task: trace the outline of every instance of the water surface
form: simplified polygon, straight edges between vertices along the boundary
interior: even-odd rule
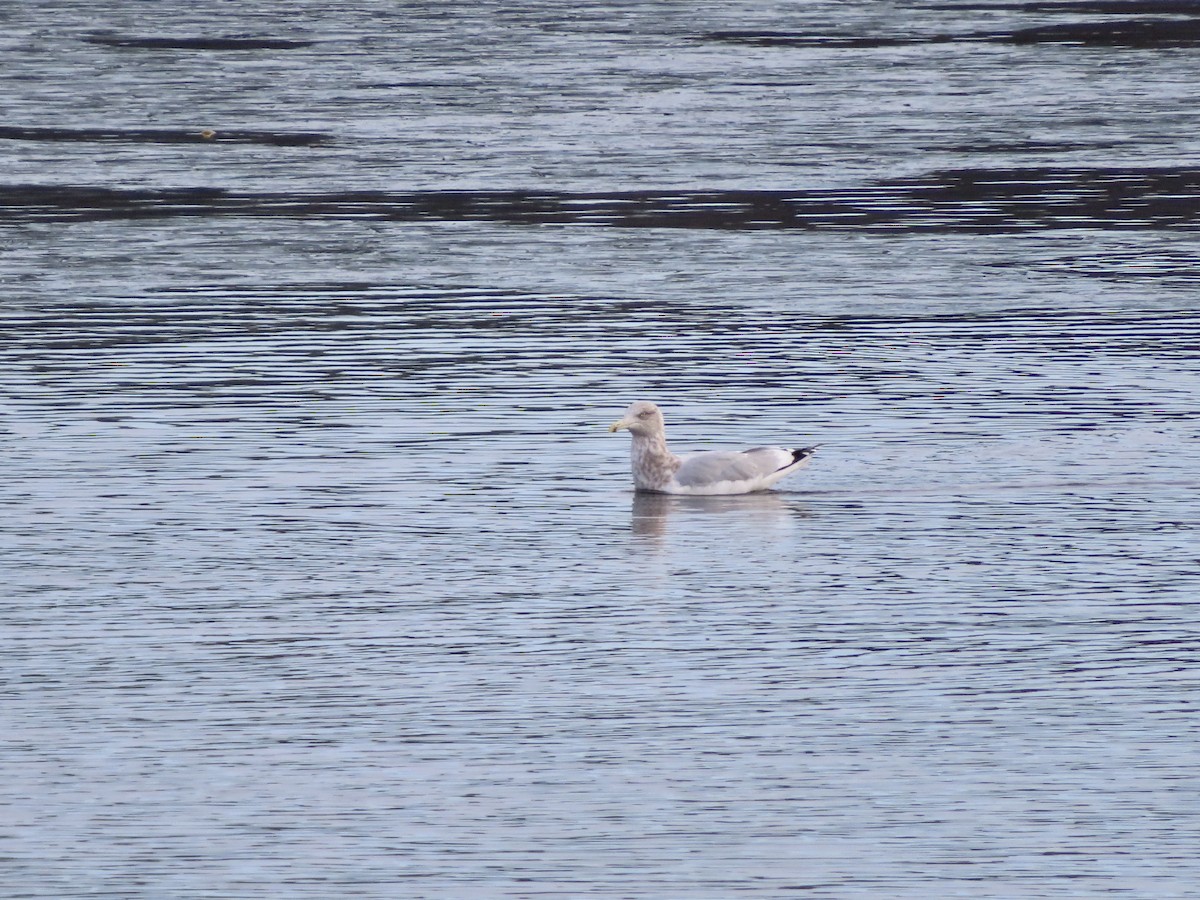
[[[741,4],[699,11],[670,4],[432,8],[359,3],[243,6],[202,18],[181,3],[85,11],[66,3],[12,12],[5,39],[8,126],[61,131],[3,138],[0,292],[1,555],[10,586],[0,614],[4,683],[0,844],[12,897],[927,897],[1196,896],[1196,764],[1198,368],[1190,55],[1177,49],[955,40],[875,47],[767,46],[703,38],[735,28],[866,38],[1008,32],[1103,14],[891,4]],[[890,221],[815,227],[709,227],[712,223],[410,218],[303,205],[364,190],[405,194],[535,192],[574,204],[643,190],[704,205],[746,190],[870,205]],[[627,438],[605,428],[634,398],[660,401],[678,449],[822,443],[811,467],[770,494],[731,498],[636,497],[629,488]],[[913,197],[966,171],[1012,175],[999,213],[964,195],[930,215]],[[197,49],[186,38],[268,39],[268,46]],[[162,191],[205,188],[190,211],[167,210]],[[33,187],[62,204],[52,216],[23,202]],[[119,194],[118,211],[89,204],[84,188]],[[239,211],[211,205],[214,190],[252,199]],[[310,147],[255,137],[321,134]]]

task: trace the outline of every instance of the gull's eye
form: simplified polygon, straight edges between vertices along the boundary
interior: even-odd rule
[[[650,411],[646,410],[639,413],[639,418],[646,418],[651,415]]]

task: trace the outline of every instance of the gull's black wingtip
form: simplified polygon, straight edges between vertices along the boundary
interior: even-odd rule
[[[793,458],[793,463],[798,463],[812,456],[820,445],[815,445],[811,447],[791,450]]]

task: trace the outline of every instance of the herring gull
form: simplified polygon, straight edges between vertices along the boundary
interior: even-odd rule
[[[633,479],[637,490],[660,493],[697,495],[742,494],[765,490],[780,480],[808,463],[816,448],[791,449],[779,447],[758,447],[742,451],[707,451],[677,456],[667,448],[664,421],[659,407],[652,402],[640,401],[632,404],[621,419],[610,426],[609,433],[624,429],[630,430],[632,438],[631,458]]]

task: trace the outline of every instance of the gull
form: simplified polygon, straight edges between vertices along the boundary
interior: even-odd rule
[[[742,451],[708,451],[676,456],[667,448],[663,415],[656,404],[641,400],[630,405],[622,418],[609,427],[610,434],[626,428],[632,435],[631,457],[633,480],[638,491],[693,495],[742,494],[766,490],[780,480],[808,463],[817,447],[794,449],[778,447],[758,447]]]

